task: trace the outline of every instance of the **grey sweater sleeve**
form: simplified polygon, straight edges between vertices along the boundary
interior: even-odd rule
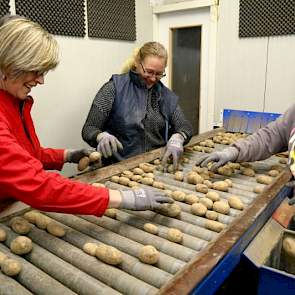
[[[294,127],[295,109],[295,104],[288,109],[285,113],[276,120],[270,123],[265,127],[260,129],[256,132],[245,139],[238,141],[232,145],[239,150],[237,162],[251,161],[262,160],[267,158],[274,154],[288,149],[288,143],[291,131]]]

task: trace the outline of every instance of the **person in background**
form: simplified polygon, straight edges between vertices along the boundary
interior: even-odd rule
[[[195,162],[197,166],[201,165],[203,167],[207,166],[209,162],[214,162],[210,169],[215,172],[219,167],[224,165],[228,162],[250,162],[259,160],[263,160],[274,154],[284,151],[288,149],[289,155],[288,164],[293,175],[295,178],[295,119],[294,121],[295,113],[295,103],[281,116],[276,120],[270,123],[245,139],[239,140],[223,150],[214,152],[210,154],[204,155]],[[293,196],[289,202],[290,205],[295,204],[295,195],[293,189]],[[295,181],[288,182],[288,186],[295,187]]]
[[[156,209],[163,203],[173,201],[160,192],[148,189],[144,189],[120,191],[96,187],[66,178],[57,173],[45,171],[53,169],[61,170],[65,162],[78,163],[82,156],[89,155],[89,149],[76,150],[45,148],[40,145],[30,113],[34,100],[29,94],[33,87],[44,84],[44,77],[47,72],[55,68],[58,64],[58,45],[56,40],[38,24],[19,16],[9,16],[0,20],[0,165],[0,204],[9,199],[17,199],[37,209],[51,211],[78,214],[92,214],[100,217],[108,207],[136,210]]]
[[[112,158],[109,164],[159,147],[166,146],[161,162],[165,167],[169,158],[173,159],[174,170],[178,168],[179,161],[183,151],[183,145],[189,141],[192,135],[192,125],[186,120],[178,102],[178,97],[160,81],[165,75],[165,69],[167,65],[167,51],[159,42],[148,42],[143,45],[128,62],[123,74],[113,75],[110,80],[101,87],[94,99],[87,118],[82,130],[82,138],[91,146],[97,148],[105,158]]]

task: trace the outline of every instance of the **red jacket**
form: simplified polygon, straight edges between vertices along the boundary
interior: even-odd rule
[[[20,100],[0,89],[0,203],[9,198],[17,199],[35,208],[46,211],[51,211],[68,213],[102,215],[106,209],[109,202],[109,191],[105,188],[99,188],[62,177],[60,174],[46,171],[43,169],[55,169],[60,170],[64,162],[64,150],[60,149],[51,149],[41,147],[37,136],[34,127],[30,113],[33,103],[33,99],[29,98],[25,100],[22,108],[22,117],[20,110]]]

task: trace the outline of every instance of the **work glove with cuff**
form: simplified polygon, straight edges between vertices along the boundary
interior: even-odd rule
[[[121,195],[122,199],[120,206],[121,209],[137,210],[138,211],[149,210],[160,209],[162,204],[165,203],[173,203],[174,201],[170,198],[166,196],[163,192],[156,190],[155,190],[148,188],[144,189],[140,188],[142,189],[128,190],[120,190]]]
[[[122,150],[123,148],[123,146],[121,142],[114,136],[107,132],[102,132],[97,135],[97,139],[96,139],[98,144],[97,147],[97,151],[98,151],[106,158],[111,157],[113,154],[118,152],[118,150]]]
[[[195,165],[198,166],[204,167],[208,165],[208,163],[212,162],[216,162],[210,167],[210,170],[214,172],[220,167],[224,165],[229,161],[233,162],[237,159],[239,152],[235,147],[229,147],[221,151],[217,151],[212,153],[201,156],[196,162]]]
[[[295,203],[295,180],[293,180],[289,182],[285,185],[288,187],[292,188],[292,192],[291,195],[288,196],[289,200],[290,199],[288,203],[290,205],[294,205]]]
[[[85,148],[83,149],[69,149],[65,150],[65,163],[74,163],[78,164],[80,160],[81,159],[86,156],[89,157],[90,154],[96,150],[87,149]]]
[[[170,156],[172,156],[173,160],[173,168],[175,172],[178,169],[179,163],[184,150],[183,148],[184,138],[180,133],[176,133],[172,135],[167,143],[162,159],[162,164],[165,168],[167,166],[167,162]]]

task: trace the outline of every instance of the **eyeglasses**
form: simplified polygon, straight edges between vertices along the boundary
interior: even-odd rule
[[[166,75],[165,71],[164,73],[157,73],[151,70],[145,69],[142,63],[140,61],[140,64],[144,73],[147,77],[150,77],[155,76],[156,79],[160,79],[166,76]]]

